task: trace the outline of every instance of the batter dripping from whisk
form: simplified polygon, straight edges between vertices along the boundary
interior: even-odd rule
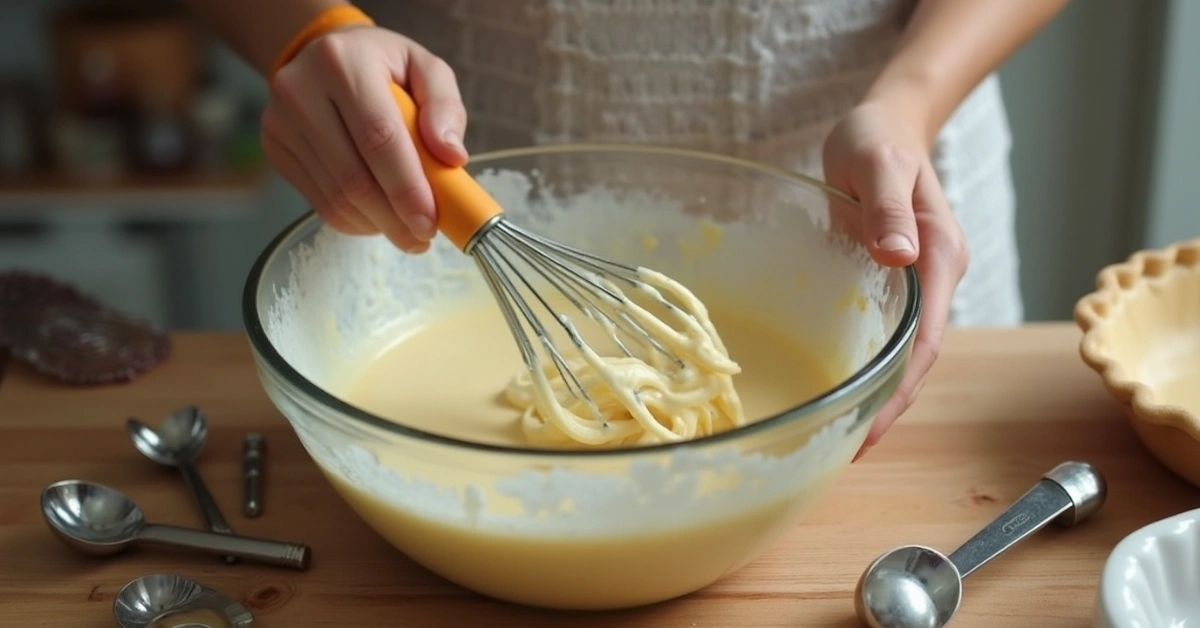
[[[741,369],[729,355],[703,303],[682,285],[659,272],[641,268],[637,270],[643,289],[656,299],[665,292],[676,306],[669,309],[670,315],[681,328],[677,330],[636,303],[626,299],[612,299],[607,303],[616,319],[626,316],[647,330],[654,343],[643,343],[643,350],[633,355],[603,356],[584,343],[576,354],[565,360],[571,374],[568,379],[551,361],[539,369],[519,373],[504,391],[509,402],[523,411],[521,430],[532,444],[547,445],[579,444],[593,446],[640,445],[691,439],[717,433],[746,423],[741,401],[731,379]],[[586,395],[574,395],[571,386],[580,386]]]

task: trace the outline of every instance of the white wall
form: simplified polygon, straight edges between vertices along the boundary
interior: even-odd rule
[[[1161,79],[1161,99],[1155,111],[1157,124],[1153,136],[1157,143],[1151,155],[1145,233],[1141,246],[1159,247],[1184,239],[1200,237],[1200,66],[1200,3],[1195,0],[1168,0],[1164,38],[1164,61]]]
[[[1075,301],[1093,286],[1098,268],[1125,256],[1137,244],[1145,171],[1147,109],[1154,101],[1152,68],[1155,64],[1154,33],[1159,24],[1153,3],[1118,0],[1077,0],[1003,67],[1001,75],[1014,134],[1013,170],[1017,190],[1023,290],[1029,319],[1068,319]]]

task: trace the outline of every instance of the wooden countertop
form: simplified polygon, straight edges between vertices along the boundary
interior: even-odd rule
[[[918,403],[868,456],[848,469],[812,514],[762,557],[733,576],[687,598],[636,611],[595,615],[565,615],[524,609],[489,600],[452,586],[414,565],[370,531],[330,489],[260,388],[242,335],[180,334],[172,361],[132,385],[80,390],[59,387],[13,364],[0,386],[0,626],[79,628],[112,626],[112,596],[129,580],[150,572],[173,571],[194,577],[240,598],[269,627],[466,626],[855,627],[851,595],[858,575],[877,554],[897,544],[922,542],[950,552],[1060,461],[1079,458],[1096,464],[1109,480],[1109,502],[1095,517],[1072,531],[1046,530],[969,577],[956,626],[1087,626],[1100,570],[1107,553],[1123,536],[1152,521],[1200,505],[1200,491],[1175,478],[1147,454],[1095,376],[1077,357],[1078,330],[1063,322],[1006,331],[952,331]],[[38,512],[38,491],[53,480],[75,477],[111,484],[138,500],[153,521],[199,526],[199,517],[178,475],[142,459],[127,439],[122,424],[129,414],[156,421],[176,406],[196,402],[208,412],[212,434],[198,466],[235,530],[245,534],[306,542],[314,548],[314,567],[304,573],[246,564],[230,567],[211,557],[147,550],[99,560],[75,556],[49,533]],[[241,517],[240,438],[250,428],[264,432],[268,439],[265,512],[258,520]]]

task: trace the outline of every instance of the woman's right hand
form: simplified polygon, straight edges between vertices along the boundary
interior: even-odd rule
[[[449,165],[463,165],[468,157],[463,141],[467,118],[454,73],[446,63],[415,42],[390,30],[369,26],[354,26],[333,31],[311,42],[277,72],[270,87],[270,98],[262,118],[261,139],[268,159],[330,226],[344,233],[362,235],[382,233],[399,248],[411,253],[425,252],[436,233],[435,203],[415,148],[389,87],[392,80],[409,91],[420,109],[418,128],[431,154]]]

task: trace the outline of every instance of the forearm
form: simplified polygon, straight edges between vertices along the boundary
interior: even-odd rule
[[[896,52],[865,94],[864,101],[882,100],[907,109],[930,143],[950,115],[982,79],[1001,65],[1007,58],[1051,20],[1066,4],[1068,0],[919,0]]]
[[[344,0],[186,0],[188,5],[226,42],[255,68],[264,74],[268,72],[277,55],[304,26],[321,12],[329,7],[350,4]]]

